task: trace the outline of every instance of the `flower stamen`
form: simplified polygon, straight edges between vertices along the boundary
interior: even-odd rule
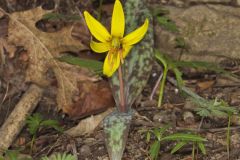
[[[120,49],[119,52],[120,60],[122,65],[124,63],[123,54],[123,49]]]

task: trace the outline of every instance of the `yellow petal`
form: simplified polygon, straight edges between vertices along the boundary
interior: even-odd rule
[[[115,53],[114,55],[110,53],[108,53],[105,59],[103,67],[103,74],[109,77],[111,77],[113,74],[118,68],[120,64],[120,59],[119,54],[117,54]]]
[[[123,58],[125,58],[128,54],[130,51],[132,47],[133,46],[123,46]]]
[[[105,42],[110,41],[111,37],[111,36],[105,27],[93,17],[86,11],[84,13],[85,20],[88,27],[92,35],[98,40],[102,42]]]
[[[91,49],[95,52],[100,53],[102,53],[110,50],[111,44],[107,42],[103,43],[99,43],[94,41],[91,41],[90,44]]]
[[[147,31],[149,22],[148,19],[146,19],[143,25],[134,31],[129,34],[123,38],[122,43],[129,46],[137,43],[142,39]]]
[[[111,35],[115,37],[119,37],[122,38],[124,34],[125,25],[125,21],[124,14],[121,2],[118,0],[116,0],[114,6],[112,17],[111,28]]]

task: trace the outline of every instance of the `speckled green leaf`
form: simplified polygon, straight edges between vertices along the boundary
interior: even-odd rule
[[[124,87],[125,101],[128,110],[130,108],[134,101],[141,92],[145,85],[148,79],[152,68],[153,56],[154,55],[153,50],[153,35],[152,16],[147,8],[147,4],[146,0],[128,0],[124,3],[124,8],[126,24],[126,34],[127,34],[134,30],[143,24],[144,20],[148,18],[150,22],[148,31],[143,40],[139,43],[133,47],[133,48],[126,58],[122,66],[123,70]],[[113,92],[114,98],[118,108],[119,106],[119,85],[118,72],[116,72],[110,80]]]
[[[114,111],[105,118],[103,122],[103,126],[105,135],[105,141],[109,156],[111,160],[121,160],[123,152],[124,151],[131,122],[133,113],[134,112],[130,111],[127,113],[120,112],[116,111]]]

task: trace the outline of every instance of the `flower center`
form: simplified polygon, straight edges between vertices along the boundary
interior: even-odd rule
[[[109,54],[110,54],[109,56],[109,60],[111,68],[113,68],[114,63],[113,65],[113,63],[117,61],[116,60],[118,57],[119,56],[121,62],[123,65],[124,60],[123,62],[123,50],[122,45],[120,39],[121,38],[116,37],[112,37],[111,44],[111,48]]]
[[[117,37],[113,37],[112,40],[112,44],[111,44],[113,48],[117,50],[121,48],[121,43],[119,38]]]

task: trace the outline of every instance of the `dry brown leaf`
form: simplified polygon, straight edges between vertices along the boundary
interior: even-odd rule
[[[203,91],[212,87],[215,83],[215,81],[213,80],[207,80],[209,81],[198,82],[197,85],[199,91]]]
[[[65,133],[71,136],[76,137],[87,134],[88,133],[92,133],[94,130],[100,123],[105,117],[113,111],[113,108],[109,108],[108,110],[100,114],[95,116],[91,116],[83,120],[79,123],[78,124],[78,125],[74,127],[69,129],[70,130],[65,131]]]
[[[4,13],[0,11],[0,17],[1,19],[4,15]]]
[[[9,45],[4,38],[0,38],[0,64],[4,64],[5,62],[5,57],[4,48],[8,53],[10,58],[14,57],[15,51],[16,51],[16,47],[12,45]]]
[[[59,32],[49,33],[43,32],[36,27],[36,22],[40,20],[44,14],[52,12],[44,10],[40,7],[34,9],[22,12],[16,12],[8,16],[10,17],[8,35],[9,35],[8,39],[9,43],[15,44],[17,46],[24,46],[24,48],[28,50],[29,56],[29,64],[28,68],[26,72],[26,81],[38,84],[45,87],[49,85],[49,82],[47,78],[46,73],[49,69],[53,70],[57,80],[58,84],[57,101],[59,109],[68,108],[74,104],[73,97],[79,94],[78,84],[86,80],[96,81],[96,78],[91,76],[91,74],[88,70],[84,69],[74,66],[63,63],[55,60],[54,57],[58,57],[60,52],[69,51],[75,52],[86,49],[88,48],[78,41],[71,36],[72,26],[67,26],[58,31]]]
[[[113,99],[110,87],[108,83],[104,81],[97,82],[95,83],[90,81],[86,81],[83,85],[81,83],[79,86],[79,90],[85,92],[81,92],[80,95],[75,97],[75,101],[74,105],[67,107],[64,108],[65,110],[71,117],[76,118],[80,118],[99,113],[106,110],[106,109],[114,106],[115,104],[114,99]]]

